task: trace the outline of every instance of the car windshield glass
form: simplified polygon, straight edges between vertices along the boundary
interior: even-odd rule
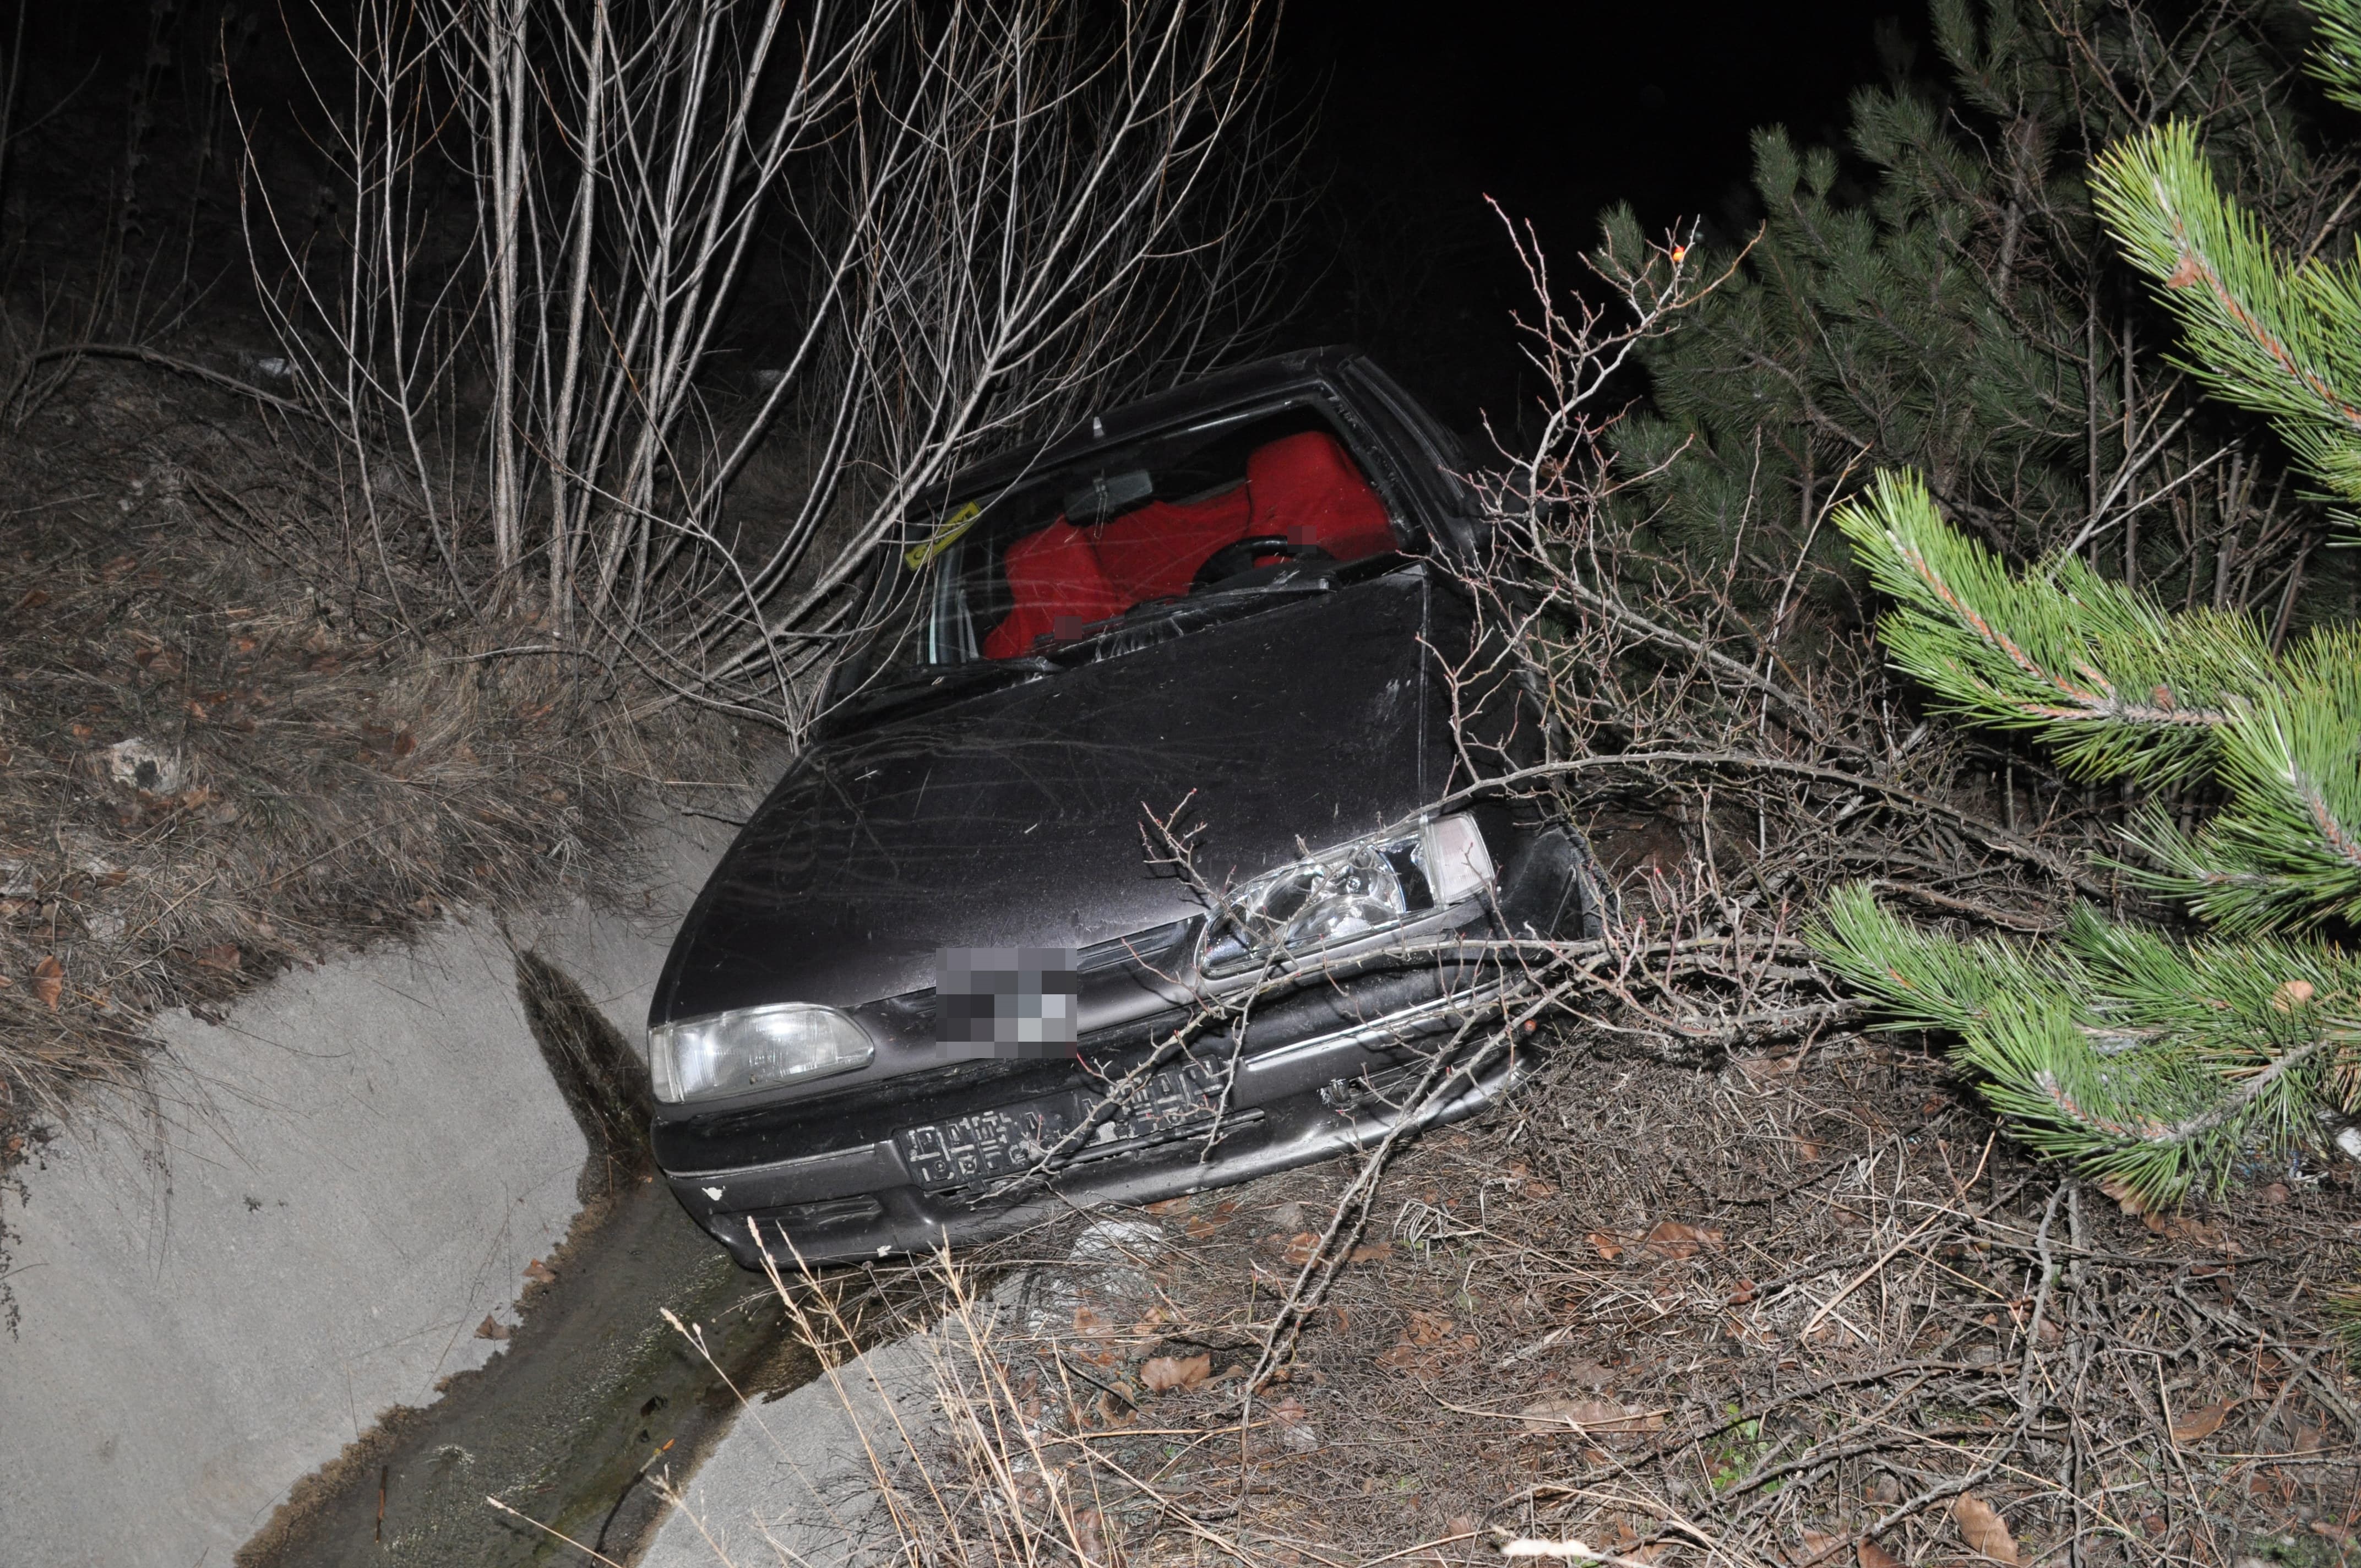
[[[1315,565],[1362,559],[1400,547],[1389,510],[1353,458],[1333,421],[1314,403],[1299,402],[1225,417],[1095,452],[1077,465],[1030,473],[998,491],[965,499],[926,520],[894,566],[924,585],[925,609],[893,664],[903,669],[1018,659],[1080,640],[1144,609],[1253,581],[1244,575],[1291,561]]]

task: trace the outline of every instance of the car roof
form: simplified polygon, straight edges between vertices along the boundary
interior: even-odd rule
[[[1360,349],[1348,345],[1331,345],[1269,356],[1197,378],[1180,386],[1097,413],[1079,426],[1042,446],[1022,445],[962,469],[944,492],[954,497],[1005,483],[1031,469],[1058,465],[1089,451],[1172,422],[1195,411],[1249,401],[1259,394],[1285,390],[1324,377],[1345,364],[1363,357]]]

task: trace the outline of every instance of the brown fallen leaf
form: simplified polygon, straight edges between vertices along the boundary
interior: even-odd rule
[[[1577,1398],[1553,1393],[1529,1404],[1519,1411],[1528,1432],[1543,1433],[1575,1431],[1592,1435],[1634,1434],[1664,1430],[1664,1416],[1604,1399]]]
[[[526,1277],[537,1283],[547,1284],[555,1283],[559,1277],[558,1274],[537,1257],[529,1261],[522,1272]]]
[[[1692,1257],[1706,1246],[1719,1246],[1723,1238],[1722,1231],[1703,1229],[1679,1222],[1665,1221],[1660,1223],[1650,1231],[1644,1240],[1649,1250],[1663,1257],[1680,1261]]]
[[[2020,1563],[2016,1541],[1997,1511],[1972,1493],[1961,1493],[1953,1504],[1953,1517],[1968,1547],[1986,1557],[2013,1567]]]
[[[2174,1442],[2184,1444],[2202,1440],[2220,1428],[2231,1409],[2242,1400],[2243,1397],[2234,1397],[2213,1404],[2187,1411],[2171,1425],[2170,1431]]]
[[[2123,1212],[2135,1218],[2147,1215],[2151,1208],[2128,1183],[2116,1177],[2108,1177],[2096,1183],[2103,1193],[2115,1201]]]
[[[1394,1255],[1391,1242],[1379,1242],[1355,1246],[1348,1255],[1347,1262],[1356,1264],[1389,1260]]]
[[[1801,1530],[1802,1545],[1799,1552],[1789,1553],[1799,1568],[1810,1568],[1814,1565],[1828,1562],[1837,1556],[1843,1544],[1843,1538],[1806,1528]]]
[[[1146,1212],[1158,1217],[1188,1212],[1192,1200],[1185,1196],[1153,1202],[1146,1206]]]
[[[475,1330],[475,1337],[493,1341],[505,1341],[511,1337],[511,1330],[507,1325],[498,1322],[490,1314],[487,1315]]]
[[[62,991],[64,969],[54,955],[46,955],[33,968],[31,988],[35,999],[53,1012],[58,1008]]]
[[[2265,1201],[2276,1206],[2287,1204],[2291,1199],[2291,1190],[2285,1183],[2275,1181],[2262,1188],[2260,1195]]]
[[[1625,1248],[1620,1239],[1604,1234],[1593,1232],[1586,1235],[1586,1243],[1605,1260],[1612,1262],[1620,1258]]]
[[[1414,1310],[1410,1315],[1405,1335],[1411,1343],[1422,1346],[1433,1345],[1440,1343],[1450,1334],[1455,1325],[1454,1320],[1441,1314]]]
[[[2290,1452],[2296,1454],[2308,1454],[2319,1452],[2322,1445],[2322,1429],[2315,1425],[2302,1424],[2296,1427],[2290,1442]]]
[[[2315,988],[2310,981],[2299,979],[2286,981],[2277,988],[2272,998],[2272,1006],[2281,1013],[2290,1013],[2297,1006],[2310,1003],[2315,994]]]
[[[1857,1546],[1858,1568],[1905,1568],[1902,1560],[1874,1541],[1864,1539]]]
[[[1184,1233],[1191,1240],[1202,1240],[1217,1233],[1222,1227],[1217,1220],[1202,1215],[1192,1214],[1188,1216],[1183,1224]]]
[[[1191,1388],[1207,1378],[1211,1370],[1210,1355],[1205,1353],[1183,1358],[1167,1356],[1151,1358],[1143,1364],[1141,1374],[1142,1384],[1148,1389],[1155,1392]]]
[[[2150,1227],[2169,1239],[2182,1242],[2197,1248],[2229,1253],[2242,1252],[2235,1243],[2229,1240],[2223,1227],[2219,1223],[2202,1221],[2181,1213],[2164,1217]]]
[[[1073,1316],[1073,1329],[1076,1333],[1094,1338],[1111,1337],[1115,1331],[1115,1324],[1109,1317],[1087,1304],[1076,1307]]]
[[[1315,1233],[1305,1231],[1288,1238],[1283,1256],[1288,1264],[1299,1267],[1310,1262],[1318,1254],[1320,1239]]]
[[[192,955],[193,960],[201,966],[226,971],[236,971],[241,966],[242,955],[239,948],[232,944],[218,944],[195,949]]]

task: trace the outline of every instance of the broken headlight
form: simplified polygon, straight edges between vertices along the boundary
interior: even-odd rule
[[[1456,903],[1492,882],[1493,866],[1474,819],[1462,814],[1436,819],[1410,833],[1369,838],[1338,846],[1245,883],[1232,893],[1206,927],[1200,953],[1201,970],[1215,976],[1334,945]]]
[[[853,1019],[833,1008],[802,1003],[786,1003],[735,1010],[658,1025],[649,1030],[649,1058],[653,1091],[659,1101],[676,1102],[734,1094],[797,1080],[850,1070],[866,1065],[875,1054],[873,1041]]]

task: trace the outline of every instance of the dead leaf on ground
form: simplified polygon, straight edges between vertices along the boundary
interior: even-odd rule
[[[2266,1201],[2275,1205],[2284,1205],[2290,1201],[2291,1191],[2285,1183],[2275,1181],[2262,1188],[2260,1195]]]
[[[1187,1212],[1192,1201],[1186,1195],[1152,1203],[1146,1206],[1146,1212],[1151,1214],[1164,1216]]]
[[[1143,1364],[1141,1375],[1143,1385],[1153,1393],[1191,1388],[1204,1381],[1211,1372],[1210,1354],[1200,1354],[1184,1358],[1166,1356],[1151,1358]]]
[[[2317,1453],[2322,1445],[2322,1429],[2316,1425],[2301,1424],[2295,1428],[2290,1445],[2290,1452],[2296,1454],[2306,1454]]]
[[[1393,1245],[1389,1241],[1358,1245],[1353,1248],[1347,1258],[1348,1263],[1356,1264],[1389,1260],[1393,1255]]]
[[[530,1260],[522,1272],[526,1277],[537,1283],[547,1284],[555,1283],[560,1276],[539,1258]]]
[[[1962,1493],[1955,1501],[1952,1511],[1964,1541],[1972,1550],[1992,1560],[2015,1566],[2020,1562],[2016,1541],[1997,1511],[1972,1493]]]
[[[1283,1256],[1286,1263],[1299,1267],[1310,1262],[1318,1254],[1320,1239],[1316,1234],[1305,1230],[1287,1239]]]
[[[1605,1261],[1613,1262],[1620,1258],[1625,1249],[1622,1239],[1601,1233],[1593,1232],[1586,1235],[1586,1241]]]
[[[1589,1435],[1631,1434],[1663,1431],[1663,1414],[1623,1406],[1611,1400],[1576,1398],[1554,1393],[1526,1405],[1519,1413],[1528,1432],[1544,1433],[1577,1431]]]
[[[1191,1214],[1184,1223],[1183,1231],[1190,1240],[1202,1240],[1217,1233],[1222,1227],[1218,1220],[1203,1215]]]
[[[506,1325],[499,1322],[491,1315],[488,1314],[475,1330],[475,1337],[491,1341],[507,1341],[511,1336],[511,1329]]]
[[[2126,1182],[2118,1177],[2109,1177],[2100,1180],[2097,1185],[2103,1193],[2115,1201],[2122,1212],[2134,1217],[2143,1217],[2149,1213],[2149,1204]]]
[[[2170,1431],[2175,1442],[2180,1443],[2195,1442],[2210,1435],[2221,1427],[2232,1409],[2242,1400],[2242,1397],[2234,1397],[2213,1404],[2187,1411],[2171,1425]]]
[[[1076,1307],[1073,1316],[1073,1329],[1076,1333],[1095,1338],[1108,1338],[1115,1332],[1115,1324],[1109,1317],[1087,1304]]]
[[[1664,1221],[1654,1226],[1644,1239],[1649,1250],[1664,1258],[1682,1260],[1693,1257],[1704,1247],[1719,1245],[1724,1234],[1719,1229],[1705,1229],[1679,1222]]]
[[[53,1012],[58,1008],[62,991],[64,969],[53,954],[43,957],[35,966],[32,974],[31,990],[36,1000]]]
[[[1809,1529],[1801,1530],[1802,1545],[1799,1552],[1790,1553],[1799,1568],[1807,1568],[1811,1565],[1828,1563],[1836,1557],[1844,1543],[1841,1537]]]
[[[241,967],[242,956],[239,948],[232,944],[220,944],[196,948],[192,955],[193,960],[201,966],[225,971],[236,971]]]
[[[2228,1238],[2222,1225],[2180,1213],[2148,1221],[2150,1229],[2170,1240],[2182,1242],[2193,1247],[2226,1253],[2240,1253],[2244,1250]]]
[[[1410,1314],[1405,1332],[1410,1343],[1422,1347],[1441,1343],[1455,1327],[1454,1319],[1441,1314],[1414,1309]]]
[[[1279,1440],[1284,1446],[1299,1453],[1312,1452],[1320,1446],[1319,1435],[1309,1420],[1307,1409],[1299,1398],[1290,1394],[1268,1409]]]
[[[1858,1568],[1904,1568],[1902,1560],[1874,1541],[1864,1539],[1857,1545]]]

